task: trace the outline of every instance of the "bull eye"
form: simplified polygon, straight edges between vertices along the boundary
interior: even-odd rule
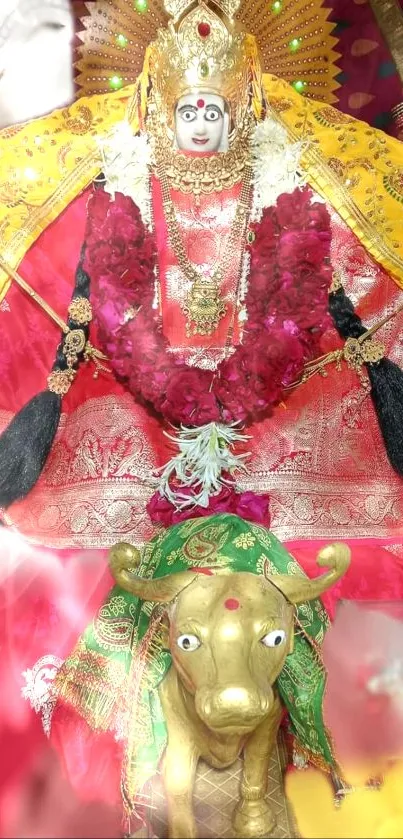
[[[177,638],[177,644],[183,651],[190,652],[195,650],[200,647],[201,643],[199,639],[196,635],[190,634],[183,634]]]
[[[260,641],[267,647],[278,647],[284,642],[285,638],[285,631],[280,629],[276,629],[266,634]]]

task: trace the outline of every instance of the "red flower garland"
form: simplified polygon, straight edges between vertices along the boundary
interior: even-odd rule
[[[166,498],[161,496],[159,492],[154,493],[147,505],[147,511],[154,524],[163,524],[165,528],[191,518],[211,516],[220,513],[231,513],[240,517],[269,527],[270,522],[269,509],[269,495],[265,493],[258,495],[251,491],[239,493],[231,486],[222,486],[219,493],[210,497],[208,506],[204,508],[199,505],[178,509]],[[191,494],[182,489],[182,494]]]
[[[254,226],[255,239],[250,248],[251,263],[245,302],[248,315],[242,343],[230,357],[219,364],[216,371],[207,371],[192,367],[169,352],[169,344],[163,335],[159,316],[152,307],[156,253],[154,238],[144,225],[138,208],[129,197],[118,193],[113,201],[100,187],[96,189],[89,201],[84,269],[90,274],[94,317],[100,341],[118,378],[126,384],[134,395],[148,403],[168,421],[174,424],[197,427],[212,421],[249,423],[269,414],[283,396],[283,387],[301,375],[305,362],[318,354],[320,338],[329,325],[328,294],[332,273],[329,257],[331,236],[329,215],[323,203],[313,201],[312,191],[307,187],[279,196],[276,205],[264,210],[261,221]],[[127,311],[140,309],[134,319],[127,320]]]

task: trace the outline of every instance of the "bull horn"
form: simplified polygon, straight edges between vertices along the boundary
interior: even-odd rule
[[[340,578],[348,568],[350,563],[351,552],[347,545],[340,543],[333,543],[321,549],[317,557],[317,564],[321,567],[327,567],[331,570],[315,579],[309,579],[295,575],[268,575],[267,579],[277,588],[281,591],[290,602],[296,605],[300,603],[309,601],[317,598]]]
[[[140,552],[134,547],[127,543],[121,542],[112,547],[109,552],[109,565],[112,575],[119,586],[130,593],[142,600],[162,603],[171,601],[196,578],[196,574],[186,571],[153,579],[145,579],[137,576],[128,569],[138,566],[140,559]]]

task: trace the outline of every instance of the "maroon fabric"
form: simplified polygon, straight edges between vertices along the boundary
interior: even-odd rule
[[[339,109],[393,135],[398,137],[398,129],[392,118],[391,109],[403,100],[403,87],[393,58],[378,25],[370,4],[367,0],[326,0],[325,5],[331,9],[329,19],[335,26],[333,33],[338,39],[336,50],[342,54],[338,62],[341,71],[338,80],[341,86],[337,92]]]

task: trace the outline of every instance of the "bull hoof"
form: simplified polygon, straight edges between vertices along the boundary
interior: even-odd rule
[[[272,833],[276,825],[276,820],[273,812],[264,798],[256,801],[241,800],[234,811],[232,822],[235,832],[237,836],[243,839],[260,839],[260,837],[266,837]]]

